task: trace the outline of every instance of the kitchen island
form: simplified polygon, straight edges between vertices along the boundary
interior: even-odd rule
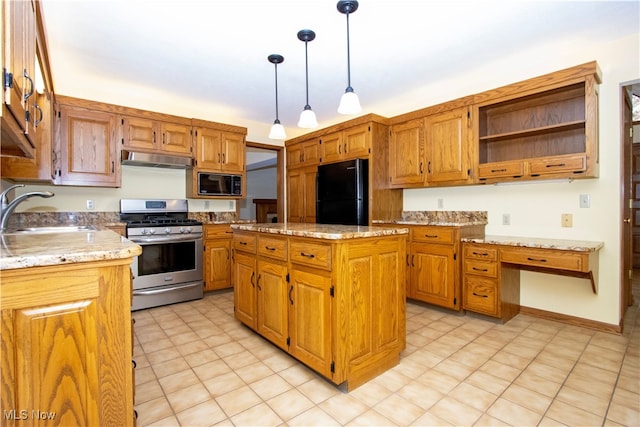
[[[1,328],[0,367],[2,380],[1,401],[5,423],[13,426],[25,421],[28,425],[108,425],[129,426],[135,424],[133,406],[134,377],[132,360],[131,289],[130,265],[133,258],[141,253],[141,247],[108,230],[0,234],[0,304],[2,320]]]
[[[405,266],[407,228],[398,228],[291,223],[233,224],[233,276],[235,317],[259,334],[326,378],[347,390],[352,390],[397,364],[406,339]]]

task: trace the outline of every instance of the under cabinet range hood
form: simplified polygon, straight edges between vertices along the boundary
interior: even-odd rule
[[[179,169],[185,169],[193,165],[193,160],[188,157],[176,156],[165,154],[157,154],[137,152],[125,150],[121,150],[121,161],[123,165],[130,165],[150,167],[155,167]]]

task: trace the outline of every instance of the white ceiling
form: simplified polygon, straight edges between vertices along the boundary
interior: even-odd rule
[[[61,94],[146,109],[159,105],[174,105],[176,110],[160,112],[181,115],[190,108],[198,111],[193,117],[245,126],[252,123],[272,123],[275,117],[274,66],[267,61],[268,54],[279,53],[286,58],[278,67],[280,119],[290,135],[301,132],[296,127],[299,114],[305,103],[305,71],[304,44],[295,37],[300,29],[309,28],[317,33],[316,39],[309,43],[309,101],[322,127],[346,119],[335,111],[346,86],[346,17],[336,10],[336,0],[41,0],[45,23],[55,91]],[[352,86],[360,97],[365,113],[372,112],[371,107],[431,82],[445,80],[470,67],[481,68],[516,51],[532,51],[556,41],[582,43],[601,43],[639,32],[640,8],[638,1],[392,0],[361,0],[357,11],[350,16]]]

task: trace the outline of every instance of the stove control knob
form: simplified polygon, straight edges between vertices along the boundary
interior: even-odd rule
[[[150,233],[149,232],[148,230],[143,228],[141,232],[142,235],[146,235]]]
[[[192,232],[192,231],[191,227],[183,228],[182,226],[180,229],[180,233],[187,233],[187,234]]]
[[[170,234],[171,232],[171,228],[167,227],[164,229],[165,233],[166,234]]]

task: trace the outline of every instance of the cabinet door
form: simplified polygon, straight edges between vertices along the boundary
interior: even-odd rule
[[[281,348],[287,350],[288,326],[288,288],[286,280],[287,272],[287,267],[285,262],[269,260],[261,257],[258,261],[258,277],[256,282],[258,313],[257,332]]]
[[[288,172],[288,221],[293,222],[297,222],[316,223],[316,179],[317,167],[312,167],[293,169]]]
[[[426,156],[427,162],[427,181],[435,183],[453,181],[464,181],[470,178],[468,154],[469,150],[468,111],[467,107],[425,117]]]
[[[243,323],[255,330],[257,325],[256,285],[256,263],[255,254],[247,254],[238,251],[234,251],[233,258],[233,268],[232,277],[234,288],[234,305],[235,317]]]
[[[120,163],[117,158],[117,120],[115,115],[110,113],[71,108],[62,104],[58,121],[60,140],[60,156],[57,183],[62,184],[114,187],[120,187]]]
[[[3,38],[5,42],[4,49],[6,62],[3,71],[7,73],[6,79],[10,77],[10,85],[4,85],[4,104],[14,117],[20,131],[26,139],[17,141],[22,151],[29,157],[33,157],[35,150],[33,138],[35,131],[33,117],[36,113],[34,109],[35,90],[34,86],[36,51],[35,9],[32,1],[3,1],[5,30]]]
[[[140,118],[130,117],[125,117],[122,119],[123,129],[123,146],[126,148],[135,148],[149,150],[155,150],[158,148],[159,130],[154,121]]]
[[[288,204],[287,220],[290,222],[303,222],[304,218],[304,184],[305,186],[304,178],[305,176],[302,169],[294,169],[289,171],[287,175],[288,199]]]
[[[411,279],[409,289],[409,297],[436,305],[449,308],[458,308],[459,304],[456,297],[455,280],[456,276],[455,272],[454,245],[448,245],[412,244],[410,257]]]
[[[220,130],[198,127],[195,132],[196,140],[196,165],[199,169],[212,170],[220,170],[222,158],[221,151],[221,134]]]
[[[398,186],[416,184],[422,184],[425,180],[425,168],[424,161],[425,155],[424,132],[423,119],[417,119],[408,122],[392,126],[391,130],[389,148],[389,164],[390,184]]]
[[[331,280],[329,276],[300,270],[293,268],[290,275],[289,301],[290,333],[291,340],[289,350],[292,355],[305,364],[328,378],[332,378],[331,367],[332,358],[331,343],[332,338],[331,329],[331,304],[332,300],[330,294]]]
[[[350,159],[362,157],[368,157],[370,153],[370,128],[369,124],[364,125],[343,131],[344,159]]]
[[[215,240],[206,240],[204,245],[205,249],[205,291],[222,289],[231,287],[231,262],[230,258],[231,244],[231,239],[217,239]]]
[[[163,152],[177,154],[183,154],[190,155],[192,152],[192,147],[191,126],[180,124],[162,122],[160,126],[162,138],[162,144],[160,148]]]
[[[245,147],[244,136],[240,134],[228,132],[222,132],[220,140],[221,142],[221,160],[223,171],[241,173],[244,171],[245,163]]]
[[[325,164],[334,162],[342,160],[346,149],[343,142],[342,138],[342,134],[338,132],[337,132],[323,136],[320,140],[321,154],[321,162]]]

